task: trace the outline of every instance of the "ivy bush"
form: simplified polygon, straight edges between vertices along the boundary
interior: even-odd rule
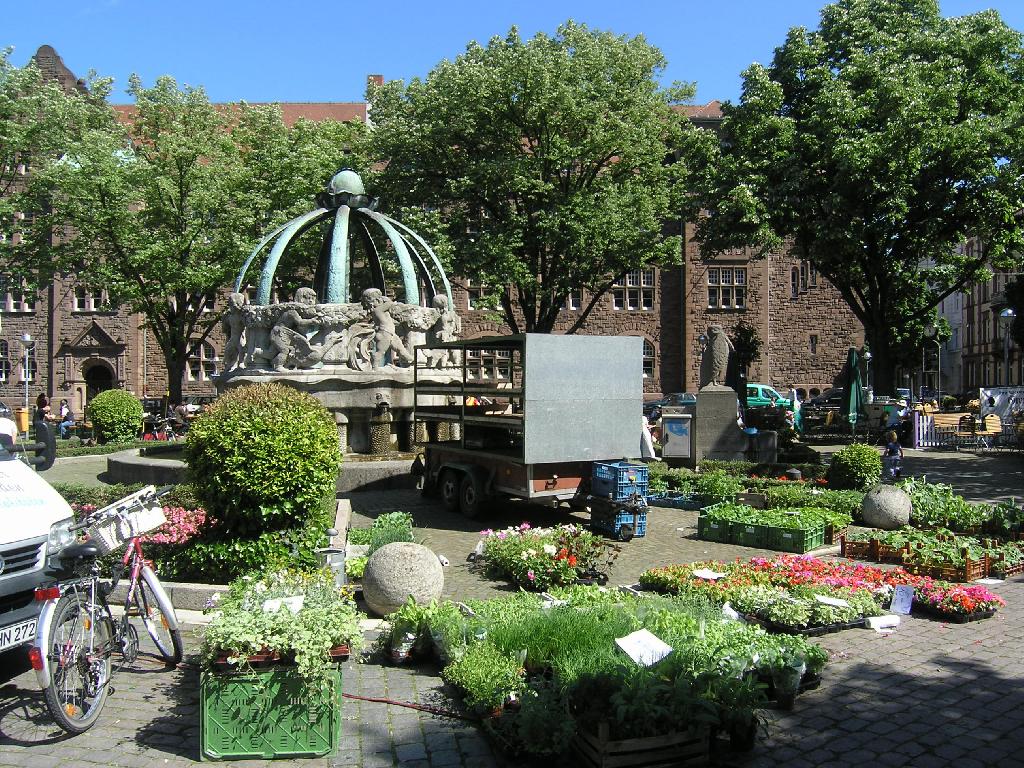
[[[142,423],[143,413],[141,402],[125,390],[111,389],[99,393],[91,399],[87,407],[87,415],[93,426],[97,439],[102,443],[128,443],[136,440]]]
[[[833,457],[828,472],[828,483],[831,488],[843,490],[864,490],[879,481],[882,471],[882,462],[880,454],[872,447],[862,443],[853,443],[838,451]]]
[[[336,477],[341,459],[336,426],[327,409],[313,397],[276,383],[248,385],[225,393],[192,424],[185,445],[184,456],[197,500],[214,520],[192,543],[186,555],[197,569],[213,580],[230,579],[248,572],[288,564],[306,567],[316,565],[315,550],[324,544],[325,531],[333,522]]]

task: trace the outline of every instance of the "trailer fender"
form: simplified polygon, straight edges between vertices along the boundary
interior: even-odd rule
[[[437,473],[437,477],[440,478],[446,470],[452,470],[460,473],[464,476],[472,478],[483,491],[487,495],[491,495],[494,472],[477,465],[461,462],[441,462],[438,467]]]

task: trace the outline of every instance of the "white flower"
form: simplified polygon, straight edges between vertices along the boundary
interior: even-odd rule
[[[555,546],[546,543],[543,547],[544,552],[550,556],[554,556],[557,550],[556,550]]]
[[[254,585],[254,590],[258,593],[262,593],[268,590],[267,589],[266,585],[261,582],[259,582]]]

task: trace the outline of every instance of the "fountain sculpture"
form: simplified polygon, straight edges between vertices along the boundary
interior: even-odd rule
[[[410,450],[415,437],[413,422],[413,356],[415,347],[427,341],[452,341],[461,333],[461,320],[453,309],[451,285],[435,253],[419,235],[394,219],[376,211],[377,200],[368,196],[358,173],[344,168],[332,178],[326,190],[317,197],[317,208],[275,229],[257,245],[239,272],[223,323],[227,340],[218,387],[219,391],[257,381],[278,381],[316,396],[334,415],[344,450],[365,453],[386,453],[393,449]],[[291,301],[272,303],[276,271],[282,259],[303,233],[318,225],[325,231],[311,285],[297,288]],[[439,380],[447,380],[452,366],[458,363],[447,350],[435,350],[426,359]],[[253,303],[247,303],[243,291],[247,270],[268,247]],[[385,269],[402,279],[390,292],[385,282]]]

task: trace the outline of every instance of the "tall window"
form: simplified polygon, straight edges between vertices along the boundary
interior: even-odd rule
[[[643,341],[643,378],[653,378],[655,367],[655,349],[653,344],[645,338]]]
[[[75,288],[74,301],[74,311],[81,312],[94,312],[101,311],[106,304],[105,291],[90,289],[80,286]]]
[[[746,304],[747,269],[742,267],[715,267],[708,270],[708,307],[718,309],[744,309]]]
[[[31,383],[36,381],[37,369],[35,350],[34,346],[28,349],[24,357],[22,381]]]
[[[467,353],[466,365],[468,378],[481,379],[493,379],[506,380],[511,377],[511,351],[502,349],[493,350],[483,349],[469,349]]]
[[[466,280],[468,303],[468,309],[471,310],[485,308],[481,301],[487,296],[489,291],[487,286],[479,283],[475,284],[470,280]]]
[[[645,311],[652,310],[654,305],[654,269],[644,269],[626,273],[622,279],[614,284],[612,288],[613,306],[614,310],[638,310]]]
[[[568,311],[574,311],[582,309],[583,299],[583,294],[581,289],[577,289],[570,292],[565,303],[565,309]]]
[[[6,383],[10,381],[12,369],[10,359],[9,343],[4,340],[0,340],[0,383]]]
[[[809,282],[809,264],[805,261],[801,261],[800,270],[800,290],[803,292],[807,291]]]
[[[9,312],[30,312],[35,310],[35,296],[26,289],[24,282],[14,281],[10,275],[0,275],[0,311]]]
[[[819,336],[816,334],[811,334],[809,338],[810,354],[816,354],[819,340]]]
[[[189,351],[188,370],[188,380],[193,381],[210,381],[217,370],[219,359],[213,346],[207,342],[194,343]]]

